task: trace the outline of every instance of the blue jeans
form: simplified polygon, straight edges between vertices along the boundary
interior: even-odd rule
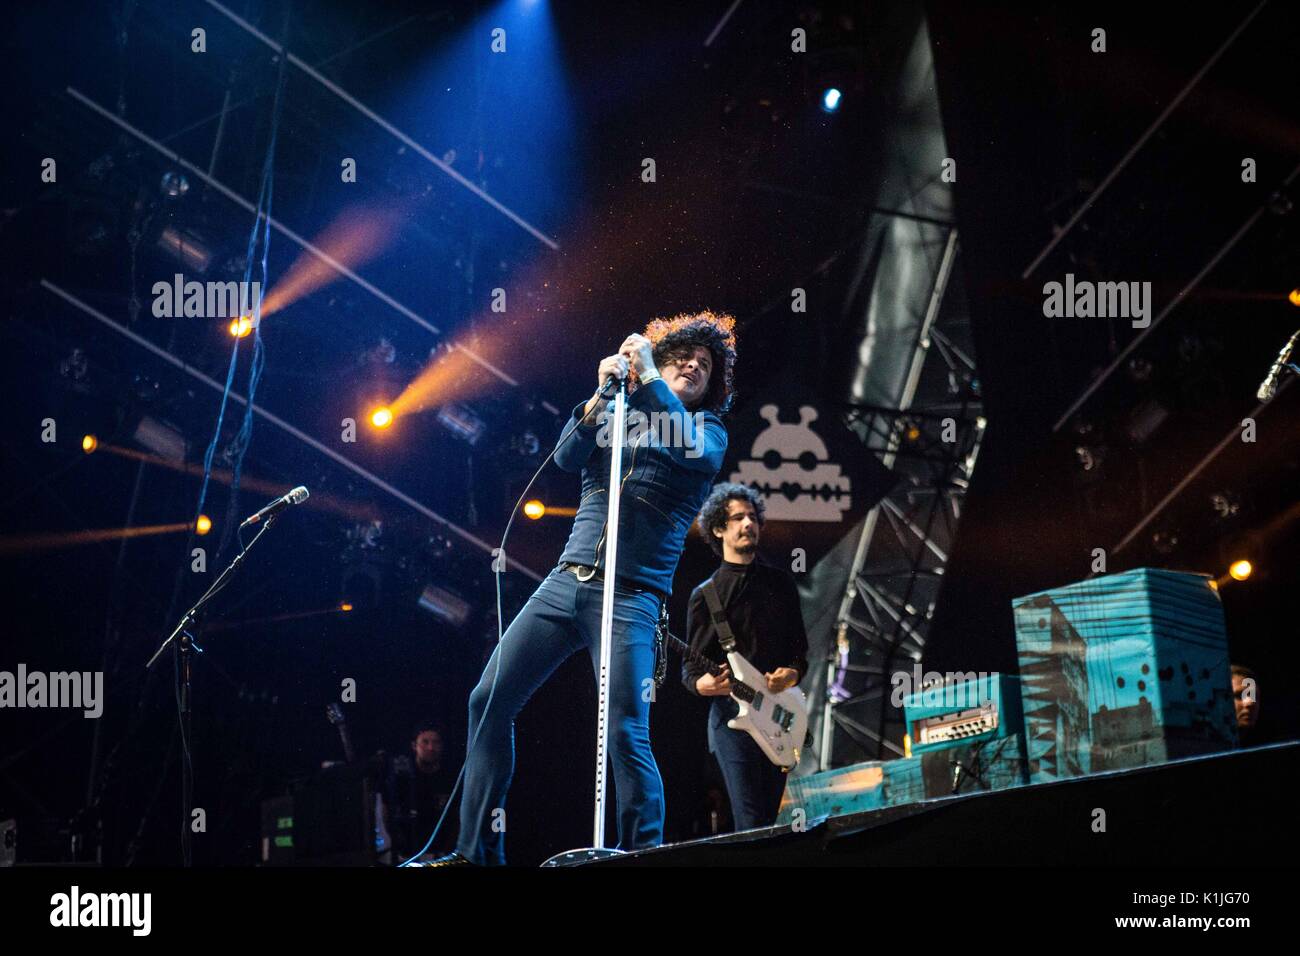
[[[506,630],[469,699],[469,730],[457,852],[479,865],[504,865],[504,804],[514,768],[514,720],[533,694],[569,656],[586,648],[598,673],[603,585],[599,581],[579,582],[571,572],[555,569],[548,575]],[[610,672],[610,709],[609,742],[617,804],[618,849],[630,850],[658,846],[662,841],[665,802],[662,782],[649,741],[649,683],[653,676],[655,630],[660,612],[657,595],[616,587]]]
[[[724,778],[736,832],[772,825],[776,819],[786,785],[786,772],[771,762],[748,732],[730,729],[725,722],[738,714],[738,704],[730,697],[714,698],[709,714],[708,735],[710,749],[717,759]]]

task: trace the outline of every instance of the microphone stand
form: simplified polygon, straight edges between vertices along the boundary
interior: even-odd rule
[[[182,832],[182,849],[184,866],[192,865],[191,850],[193,782],[191,743],[192,689],[192,663],[194,655],[204,653],[190,631],[197,628],[198,617],[208,602],[227,585],[242,563],[247,554],[260,538],[274,523],[278,515],[270,515],[264,522],[261,528],[248,545],[244,546],[208,589],[184,615],[171,633],[163,642],[146,664],[146,670],[151,669],[170,644],[176,646],[179,658],[179,695],[178,700],[182,750],[182,790],[184,821]]]
[[[618,855],[621,851],[605,847],[605,825],[610,699],[610,661],[612,653],[612,630],[621,489],[622,452],[626,436],[626,383],[625,379],[619,381],[614,398],[613,426],[611,433],[610,485],[607,516],[608,539],[606,565],[604,571],[598,678],[598,712],[596,746],[595,791],[593,822],[593,838],[591,847],[565,851],[547,860],[542,866],[575,865],[584,862]]]

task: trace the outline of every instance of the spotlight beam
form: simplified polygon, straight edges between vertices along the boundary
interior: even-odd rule
[[[66,92],[85,106],[180,166],[248,212],[257,214],[255,205],[190,162],[72,87],[67,87]],[[436,336],[443,336],[442,330],[365,279],[274,218],[267,217],[271,226],[300,248],[310,253],[399,313]],[[468,348],[460,345],[459,349],[490,373],[507,384],[518,387],[519,382]],[[553,414],[558,414],[559,410],[546,401],[542,405]]]
[[[275,52],[346,102],[468,190],[553,250],[559,250],[559,244],[529,223],[519,215],[476,185],[384,118],[363,104],[292,53],[215,0],[205,0],[208,4]]]
[[[742,0],[734,0],[734,1],[715,26],[704,42],[704,47],[709,47],[721,32],[729,20],[741,4]]]
[[[189,521],[169,524],[101,529],[90,529],[79,531],[15,535],[0,537],[0,554],[6,555],[25,553],[38,550],[50,550],[109,541],[177,533],[187,531],[192,527],[193,523]]]
[[[543,517],[575,517],[577,513],[577,508],[560,506],[547,506]]]
[[[493,554],[496,548],[352,461],[265,409],[255,404],[251,405],[253,412],[293,437],[384,491],[413,510],[444,526],[461,538],[488,554]],[[205,384],[219,394],[225,391],[223,385],[152,342],[116,322],[94,308],[46,279],[41,279],[41,286],[84,313],[149,351],[159,358]],[[543,578],[537,572],[514,560],[513,566],[540,584]],[[229,397],[240,405],[249,406],[248,399],[233,390]]]
[[[354,520],[372,520],[381,516],[375,508],[350,502],[322,492],[316,492],[300,507],[332,513]],[[160,456],[117,445],[100,443],[97,451],[160,467],[174,472],[201,478],[205,470],[199,465],[192,463],[178,463]],[[283,482],[274,482],[248,475],[241,475],[240,489],[277,497],[283,493]],[[213,481],[229,486],[233,483],[233,473],[227,469],[214,468],[210,474]]]

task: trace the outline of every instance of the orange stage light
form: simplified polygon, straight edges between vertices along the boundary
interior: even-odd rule
[[[1300,307],[1300,287],[1298,287],[1289,292],[1288,300],[1294,305]]]
[[[381,407],[374,410],[370,417],[371,424],[377,428],[386,428],[390,426],[393,420],[393,412],[387,407]]]
[[[534,520],[540,519],[546,512],[545,504],[539,500],[534,499],[526,502],[523,508],[524,515]]]
[[[98,446],[98,442],[97,437],[91,434],[88,434],[83,437],[82,444],[82,448],[85,453],[89,454],[95,451]]]
[[[346,602],[340,604],[339,610],[342,612],[349,612],[353,610],[353,604]]]
[[[1249,560],[1242,559],[1232,562],[1229,568],[1229,574],[1235,580],[1240,581],[1244,581],[1250,577],[1253,571],[1253,565]]]
[[[252,330],[252,324],[251,317],[247,316],[242,316],[231,321],[229,328],[229,332],[233,337],[242,338],[250,334]]]

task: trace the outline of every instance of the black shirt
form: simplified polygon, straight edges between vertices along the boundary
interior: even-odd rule
[[[808,643],[797,589],[791,575],[756,559],[748,564],[736,564],[724,560],[712,577],[729,624],[736,638],[736,650],[764,674],[781,667],[789,667],[798,671],[801,679],[806,676]],[[693,590],[688,601],[687,630],[691,649],[720,664],[725,658],[700,585]],[[707,672],[687,659],[683,665],[683,682],[689,691],[696,693],[696,681]]]
[[[394,775],[393,812],[392,817],[398,824],[393,833],[399,852],[412,855],[423,846],[433,831],[449,798],[456,781],[457,773],[445,764],[433,772],[422,771],[412,758],[408,765]],[[449,850],[454,843],[457,819],[454,811],[449,813],[434,850]]]

